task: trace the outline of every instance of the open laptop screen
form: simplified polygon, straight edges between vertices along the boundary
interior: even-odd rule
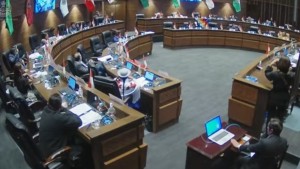
[[[217,116],[210,120],[205,123],[205,127],[207,136],[208,137],[215,133],[222,128],[221,121],[221,120],[220,116]]]
[[[146,71],[144,76],[146,80],[151,81],[153,81],[155,76],[155,74],[151,72],[147,71]]]
[[[133,68],[133,64],[131,62],[127,61],[126,64],[126,68],[130,70]]]
[[[72,77],[70,76],[68,79],[68,87],[72,89],[73,90],[75,90],[76,84],[76,80]]]

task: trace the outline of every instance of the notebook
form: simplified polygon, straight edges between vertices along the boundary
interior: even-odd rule
[[[218,145],[222,145],[228,141],[235,136],[231,133],[222,128],[221,120],[220,116],[217,116],[212,119],[206,122],[205,125],[206,132],[208,139],[218,144]]]

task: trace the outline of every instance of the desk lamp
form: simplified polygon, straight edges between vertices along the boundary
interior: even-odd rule
[[[123,101],[125,97],[125,82],[129,75],[130,75],[131,71],[130,70],[125,68],[120,68],[122,69],[119,69],[117,73],[120,78],[122,79],[123,83],[123,89],[122,93],[123,93],[122,97]]]

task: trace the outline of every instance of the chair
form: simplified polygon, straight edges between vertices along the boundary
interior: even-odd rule
[[[167,28],[172,29],[173,27],[173,22],[169,21],[165,22],[163,24],[164,27],[162,28]]]
[[[64,24],[59,24],[57,27],[58,31],[60,36],[66,35],[67,34],[66,25]]]
[[[94,22],[95,26],[97,26],[103,23],[104,17],[96,16],[94,18]]]
[[[72,55],[68,55],[67,58],[67,69],[66,70],[72,74],[74,75],[78,75],[77,74],[74,63],[74,59]]]
[[[94,76],[94,84],[95,88],[108,95],[109,95],[109,93],[119,98],[121,98],[121,96],[118,85],[117,86],[116,80],[112,79],[108,77],[98,76]]]
[[[113,43],[113,39],[112,32],[109,30],[102,32],[102,34],[103,40],[106,46],[108,46]]]
[[[145,15],[143,14],[136,14],[136,20],[139,19],[145,18]]]
[[[285,150],[275,158],[276,160],[276,167],[273,169],[280,169],[284,158],[285,158],[286,153],[289,146],[287,143]]]
[[[101,56],[102,54],[102,52],[105,47],[105,45],[103,44],[98,36],[94,36],[90,38],[90,46],[95,57],[96,56]]]
[[[25,159],[29,166],[34,169],[62,169],[67,168],[68,164],[67,163],[68,156],[71,149],[70,147],[65,147],[59,150],[52,155],[47,158],[43,158],[42,154],[40,150],[34,140],[31,136],[26,126],[12,114],[6,114],[6,128],[10,134],[11,136],[23,153]]]
[[[94,63],[88,63],[89,70],[91,69],[93,73],[94,76],[98,76],[97,75],[106,77],[107,76],[107,72],[105,67],[103,63],[104,62],[99,62],[99,60],[96,64]]]
[[[77,52],[79,52],[80,53],[82,57],[82,61],[85,63],[88,63],[88,60],[91,59],[92,55],[91,57],[90,53],[87,53],[82,44],[79,44],[77,47]]]
[[[54,28],[48,28],[43,30],[42,29],[41,34],[48,34],[49,38],[50,37],[54,36]]]
[[[40,41],[37,34],[33,34],[29,36],[29,43],[32,51],[33,51],[40,46]]]
[[[7,87],[8,85],[13,86],[13,81],[11,80],[7,80],[2,78],[0,81],[0,95],[2,102],[1,106],[5,109],[6,112],[13,113],[13,106],[12,102],[13,104],[11,97],[6,93]]]
[[[42,111],[46,104],[40,101],[35,101],[31,103],[29,103],[27,102],[25,97],[17,90],[17,88],[12,87],[8,87],[10,96],[14,102],[15,106],[14,104],[15,109],[19,114],[20,115],[20,119],[23,123],[28,129],[28,130],[32,136],[38,133],[38,122],[40,121],[40,117],[42,113]]]
[[[9,61],[8,59],[9,55],[9,54],[13,51],[9,50],[2,53],[2,59],[5,67],[7,71],[11,73],[12,71],[13,73],[13,66]]]

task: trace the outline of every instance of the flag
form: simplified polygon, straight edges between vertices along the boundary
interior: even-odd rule
[[[268,42],[267,47],[266,55],[267,54],[269,54],[271,50]]]
[[[28,25],[29,27],[32,23],[33,25],[33,0],[26,0],[26,16]]]
[[[85,0],[85,4],[89,12],[93,12],[95,9],[95,5],[94,0]]]
[[[6,22],[6,25],[9,31],[9,32],[11,36],[14,31],[13,24],[12,13],[11,9],[12,10],[10,2],[10,0],[6,0],[6,20],[5,18]]]
[[[147,62],[145,57],[144,56],[143,54],[143,58],[144,66],[143,64],[144,69],[147,69]]]
[[[125,46],[126,58],[129,59],[129,51],[126,45]]]
[[[142,4],[143,8],[145,8],[149,7],[149,3],[148,0],[140,0],[141,4]]]
[[[240,12],[241,10],[240,0],[233,0],[233,6],[236,12]]]
[[[200,25],[204,28],[208,25],[208,19],[204,18],[199,18],[199,20],[198,20]]]
[[[65,69],[66,66],[64,58],[63,60],[63,73],[65,76],[66,72],[66,67]]]
[[[0,21],[5,19],[6,15],[6,5],[4,4],[6,4],[5,0],[0,0]]]
[[[90,69],[90,72],[88,86],[90,88],[94,88],[94,84],[93,75],[92,69]]]
[[[213,9],[214,8],[214,4],[213,0],[206,0],[206,4],[209,10]]]
[[[176,9],[177,8],[180,7],[180,0],[172,0],[172,3]]]
[[[60,9],[63,17],[66,17],[64,16],[68,15],[68,13],[69,13],[67,0],[61,0],[60,3]]]

